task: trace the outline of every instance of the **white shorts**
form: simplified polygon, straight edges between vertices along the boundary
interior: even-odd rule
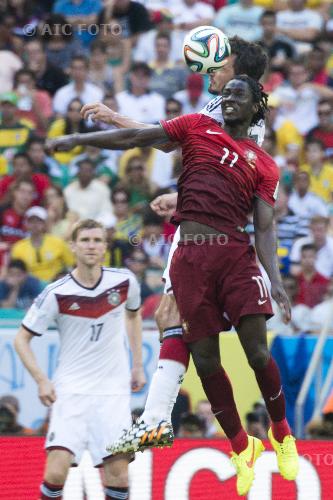
[[[50,423],[45,445],[45,449],[60,448],[68,449],[73,455],[73,464],[79,464],[83,453],[86,449],[90,452],[94,466],[101,465],[104,458],[109,456],[106,447],[116,441],[120,436],[123,430],[129,428],[132,424],[130,404],[130,395],[107,395],[103,396],[70,394],[59,395],[52,407]]]
[[[162,279],[163,279],[165,285],[164,288],[164,294],[171,294],[173,293],[172,288],[172,286],[170,278],[170,270],[172,258],[175,251],[178,245],[178,243],[180,239],[180,227],[178,227],[174,235],[173,241],[169,251],[167,265],[163,273]]]

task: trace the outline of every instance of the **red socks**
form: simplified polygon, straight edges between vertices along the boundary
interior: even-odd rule
[[[269,414],[272,422],[272,430],[274,437],[277,441],[282,442],[285,436],[291,434],[290,428],[286,419],[285,398],[282,388],[280,375],[278,367],[274,359],[271,356],[265,368],[261,369],[254,369],[255,375]]]
[[[213,412],[226,435],[230,441],[234,452],[238,454],[246,448],[248,444],[248,439],[245,431],[242,426],[234,399],[232,387],[229,378],[222,366],[218,371],[206,377],[200,378],[207,397],[211,404]]]
[[[190,353],[187,344],[183,341],[182,336],[182,331],[181,327],[175,327],[164,330],[163,335],[163,342],[161,347],[159,359],[166,359],[176,361],[184,365],[187,371],[190,357]]]

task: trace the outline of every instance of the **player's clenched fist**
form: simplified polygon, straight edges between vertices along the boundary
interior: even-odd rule
[[[175,210],[176,209],[177,201],[177,193],[170,193],[172,194],[167,194],[161,195],[156,198],[152,201],[150,205],[153,211],[154,210],[158,215],[163,216],[171,216]]]
[[[55,151],[69,151],[74,148],[77,144],[77,139],[76,134],[72,134],[64,136],[60,136],[56,138],[50,139],[47,140],[45,146],[47,151],[51,153]]]

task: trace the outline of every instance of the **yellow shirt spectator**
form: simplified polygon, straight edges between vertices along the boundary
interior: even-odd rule
[[[73,158],[81,154],[83,150],[82,146],[77,146],[69,151],[63,152],[58,152],[54,153],[54,157],[59,163],[64,165],[68,165]],[[47,135],[49,139],[61,136],[66,134],[66,124],[65,119],[61,118],[54,121],[51,125]]]
[[[49,282],[55,278],[59,272],[65,268],[73,266],[74,262],[74,258],[67,244],[62,239],[50,234],[45,234],[41,245],[38,249],[32,245],[30,238],[26,238],[17,242],[12,248],[11,257],[14,259],[20,259],[24,261],[27,267],[28,272],[41,280]]]
[[[300,150],[303,145],[303,139],[301,135],[296,127],[292,121],[286,120],[276,131],[277,150],[279,154],[284,155],[287,153],[290,146],[298,146]]]
[[[300,169],[300,170],[308,172],[310,177],[310,191],[314,193],[320,197],[326,202],[332,202],[333,184],[333,165],[330,163],[324,163],[322,168],[319,174],[315,175],[312,171],[310,164],[303,164]]]

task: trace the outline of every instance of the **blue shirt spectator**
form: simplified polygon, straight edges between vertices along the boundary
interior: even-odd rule
[[[42,290],[43,286],[40,280],[28,274],[26,267],[24,262],[18,259],[13,259],[9,264],[7,274],[3,280],[0,280],[0,308],[10,308],[25,309],[29,308],[34,300]]]
[[[98,14],[102,9],[102,4],[101,0],[57,0],[54,5],[53,12],[57,14],[61,14],[66,18],[67,22],[75,26],[77,35],[84,46],[88,46],[93,38],[97,33],[98,29],[96,23]]]

